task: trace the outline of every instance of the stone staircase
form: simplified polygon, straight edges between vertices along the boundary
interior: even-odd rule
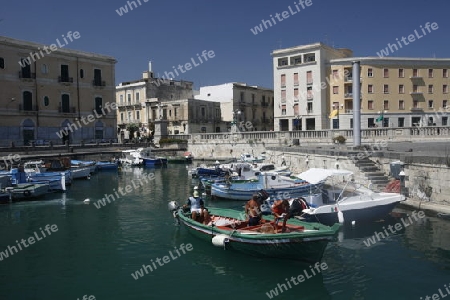
[[[372,190],[382,191],[390,181],[389,177],[385,175],[385,174],[373,161],[368,158],[363,158],[365,159],[358,160],[355,164],[359,169],[361,173],[365,176],[372,185]]]

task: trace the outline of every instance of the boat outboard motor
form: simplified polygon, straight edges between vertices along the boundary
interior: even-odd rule
[[[303,210],[306,209],[310,208],[305,199],[301,197],[297,199],[294,199],[290,205],[289,212],[291,216],[299,216],[301,215]]]
[[[176,219],[178,226],[180,223],[178,216],[177,210],[178,210],[180,206],[179,205],[176,201],[170,201],[168,204],[168,210],[172,212],[173,216]]]
[[[256,193],[258,197],[258,202],[261,206],[263,204],[265,200],[269,198],[270,195],[264,190],[263,189],[261,190]]]

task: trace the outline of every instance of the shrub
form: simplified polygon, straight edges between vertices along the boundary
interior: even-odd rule
[[[346,140],[346,138],[341,135],[338,136],[333,138],[333,142],[335,143],[344,144]]]
[[[163,138],[159,140],[159,144],[173,144],[178,143],[176,144],[181,143],[187,143],[187,140],[179,139],[165,138]]]

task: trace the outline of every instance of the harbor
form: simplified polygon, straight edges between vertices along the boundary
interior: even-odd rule
[[[169,165],[164,168],[128,168],[115,172],[99,172],[89,180],[75,181],[64,194],[49,194],[44,201],[20,202],[0,206],[2,245],[0,249],[3,253],[16,244],[15,240],[32,236],[38,228],[48,224],[57,226],[58,231],[42,240],[8,257],[2,256],[1,272],[4,279],[0,293],[1,299],[26,299],[38,294],[41,299],[76,299],[81,294],[93,295],[98,299],[142,299],[150,294],[156,299],[174,299],[180,295],[180,290],[187,294],[198,293],[198,279],[202,282],[202,292],[206,295],[221,291],[215,299],[247,299],[254,296],[281,299],[376,299],[384,298],[411,299],[438,291],[441,286],[434,284],[450,276],[447,270],[450,263],[445,253],[450,250],[446,233],[449,229],[448,221],[430,216],[409,222],[408,217],[415,210],[395,209],[394,214],[382,221],[363,226],[341,226],[335,240],[328,244],[322,259],[327,268],[317,272],[313,264],[283,259],[266,259],[231,251],[225,251],[189,234],[183,226],[177,226],[166,204],[174,200],[184,204],[198,180],[190,178],[186,165]],[[119,198],[99,208],[92,205],[107,195],[133,185],[133,180],[150,178],[150,173],[154,174],[147,184],[138,186]],[[136,280],[137,271],[159,258],[169,255],[170,250],[175,258]],[[227,201],[206,199],[206,207],[231,208],[242,211],[242,201]],[[389,225],[395,227],[396,223],[407,224],[394,234],[380,236]],[[192,250],[176,254],[175,249],[192,244]],[[290,279],[304,276],[304,282]],[[375,241],[368,247],[368,239]],[[85,199],[90,199],[90,204],[85,204]],[[412,270],[421,270],[419,275]]]

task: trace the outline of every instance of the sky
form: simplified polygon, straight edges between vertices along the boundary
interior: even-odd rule
[[[134,0],[137,6],[132,11],[125,0],[84,0],[70,1],[52,0],[32,1],[2,0],[0,15],[0,35],[50,45],[70,31],[78,31],[81,37],[67,44],[67,48],[108,55],[116,58],[116,83],[141,79],[143,71],[148,70],[148,63],[151,59],[154,73],[161,76],[166,72],[173,71],[173,66],[183,65],[194,60],[197,64],[190,70],[180,74],[173,79],[193,81],[197,90],[200,86],[215,85],[230,82],[241,82],[273,89],[273,69],[271,53],[277,49],[320,42],[336,47],[353,49],[355,56],[376,56],[377,52],[405,36],[413,34],[428,22],[438,24],[438,28],[389,55],[397,57],[425,57],[450,58],[450,0],[421,1],[417,0],[311,0],[302,7],[297,0],[258,1],[174,0],[170,1],[142,0]],[[255,35],[250,29],[286,10],[288,17],[279,16],[280,21]],[[200,60],[196,56],[204,51],[213,51],[214,57]],[[121,16],[116,11],[126,6],[129,11]]]

